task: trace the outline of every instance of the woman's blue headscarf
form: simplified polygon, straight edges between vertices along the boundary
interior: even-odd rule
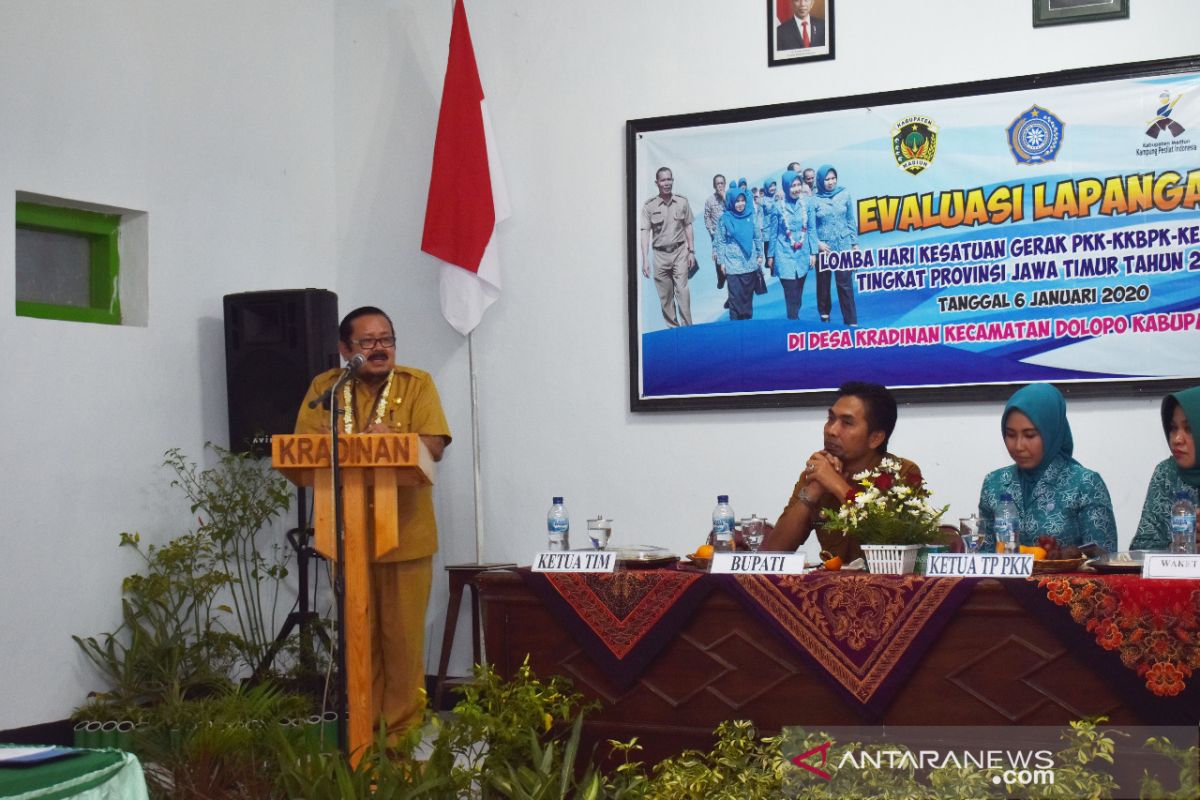
[[[1196,432],[1200,421],[1200,387],[1194,387],[1189,389],[1171,394],[1164,398],[1161,409],[1164,432],[1169,439],[1173,413],[1176,405],[1182,407],[1195,441]],[[1194,459],[1192,466],[1186,469],[1180,468],[1175,464],[1181,479],[1185,484],[1195,487],[1200,487],[1200,459]]]
[[[831,165],[825,164],[820,166],[816,173],[816,195],[823,198],[831,198],[844,191],[844,187],[840,183],[831,191],[825,190],[825,180],[829,172],[837,173],[837,170]]]
[[[1001,428],[1002,436],[1010,413],[1014,410],[1018,410],[1027,416],[1037,429],[1043,441],[1043,454],[1041,462],[1033,468],[1028,470],[1018,467],[1017,472],[1023,492],[1027,498],[1033,485],[1051,462],[1058,458],[1072,460],[1073,448],[1073,439],[1066,413],[1066,402],[1060,391],[1050,384],[1030,384],[1017,391],[1009,400],[1002,416]]]
[[[798,198],[793,198],[791,194],[791,187],[796,179],[802,179],[801,174],[787,169],[781,176],[781,187],[784,197],[786,203],[793,205],[799,202]]]
[[[748,189],[743,186],[738,186],[726,192],[726,219],[725,224],[745,256],[749,257],[754,254],[754,244],[755,222],[754,204]],[[741,214],[735,210],[735,204],[738,197],[743,197],[747,201]]]

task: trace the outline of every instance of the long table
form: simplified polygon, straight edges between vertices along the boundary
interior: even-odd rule
[[[709,748],[716,725],[726,719],[751,719],[763,734],[789,726],[880,724],[899,725],[1060,725],[1089,716],[1104,715],[1115,725],[1200,719],[1194,687],[1181,697],[1139,696],[1140,677],[1084,636],[1072,638],[1047,623],[1050,613],[1067,613],[1048,602],[1044,617],[995,580],[970,581],[963,596],[883,707],[871,709],[851,701],[820,665],[805,657],[760,615],[751,612],[727,576],[702,576],[705,597],[671,629],[669,638],[633,679],[617,678],[564,622],[563,612],[533,590],[535,577],[510,571],[481,574],[478,578],[487,658],[502,676],[511,676],[527,656],[537,675],[563,674],[572,679],[577,690],[602,706],[585,721],[585,736],[590,743],[638,737],[646,759],[653,762],[688,748]]]

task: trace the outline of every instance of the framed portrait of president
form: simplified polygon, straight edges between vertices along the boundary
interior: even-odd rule
[[[767,45],[768,65],[772,67],[834,58],[834,0],[766,0]]]
[[[1033,0],[1033,27],[1039,27],[1051,25],[1098,21],[1112,19],[1127,19],[1129,15],[1129,0]]]

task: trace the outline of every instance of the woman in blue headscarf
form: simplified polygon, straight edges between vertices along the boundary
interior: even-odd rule
[[[1100,475],[1080,465],[1073,457],[1073,440],[1066,414],[1066,402],[1059,390],[1048,384],[1031,384],[1017,391],[1006,404],[1002,418],[1001,429],[1005,444],[1015,464],[989,473],[983,481],[979,504],[979,515],[987,549],[995,549],[994,524],[996,509],[1005,493],[1011,496],[1018,512],[1020,544],[1034,545],[1041,536],[1053,536],[1062,547],[1095,543],[1112,553],[1117,547],[1116,525],[1108,490]]]
[[[762,232],[756,220],[755,210],[749,192],[745,186],[739,185],[726,192],[726,208],[718,223],[715,238],[718,256],[726,277],[730,320],[743,320],[752,318],[754,290],[763,261],[763,247]]]
[[[811,199],[802,193],[803,181],[800,173],[789,170],[782,174],[783,202],[775,202],[771,222],[767,226],[771,233],[767,241],[767,265],[779,279],[784,291],[787,319],[797,319],[802,302],[804,281],[816,260],[815,220]]]
[[[832,165],[825,164],[818,169],[816,175],[816,190],[813,200],[816,223],[816,236],[821,254],[858,250],[857,225],[853,201],[844,187],[838,185],[838,174]],[[821,321],[830,321],[831,305],[830,281],[832,276],[836,282],[839,305],[843,321],[847,325],[857,325],[857,312],[854,288],[854,270],[830,270],[817,266],[817,303]]]
[[[1172,456],[1156,465],[1151,477],[1137,531],[1130,549],[1167,550],[1171,544],[1170,520],[1171,507],[1180,493],[1184,493],[1196,505],[1200,505],[1200,464],[1197,459],[1194,431],[1200,423],[1200,386],[1166,396],[1162,402],[1161,411],[1162,424]]]

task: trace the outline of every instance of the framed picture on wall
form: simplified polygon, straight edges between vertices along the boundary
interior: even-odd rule
[[[1200,375],[1200,122],[1200,56],[627,122],[628,303],[631,409],[637,411],[825,405],[840,384],[855,379],[887,384],[905,401],[997,400],[1026,382],[1053,382],[1072,395],[1158,394],[1194,384]]]
[[[834,0],[766,0],[767,42],[768,63],[770,67],[834,58]]]
[[[1088,22],[1129,17],[1129,0],[1033,0],[1033,27],[1082,22]]]

